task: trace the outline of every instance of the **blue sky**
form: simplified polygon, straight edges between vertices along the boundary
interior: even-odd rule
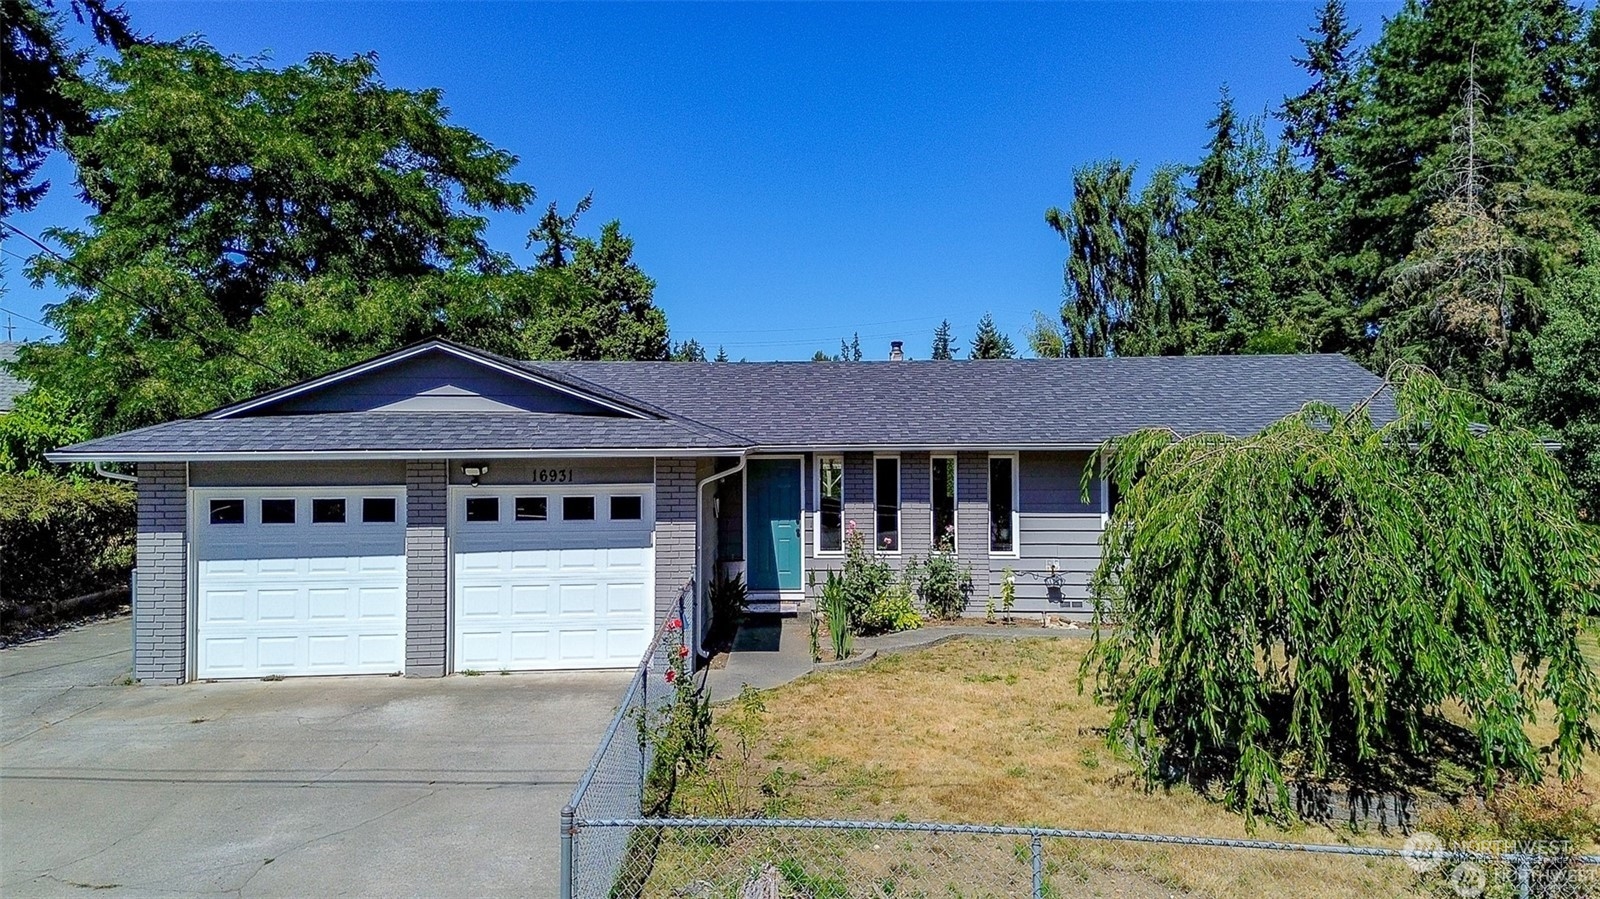
[[[536,186],[540,200],[523,216],[495,216],[491,242],[526,259],[525,236],[543,205],[554,199],[566,208],[593,190],[586,231],[616,217],[637,241],[637,259],[654,279],[676,341],[691,337],[749,359],[806,358],[858,330],[868,357],[885,356],[889,339],[905,339],[909,355],[926,358],[933,328],[947,316],[964,342],[986,310],[1019,339],[1034,310],[1059,306],[1064,246],[1043,222],[1044,209],[1068,202],[1072,168],[1113,155],[1149,166],[1198,157],[1220,85],[1228,84],[1242,112],[1261,113],[1304,85],[1293,62],[1318,3],[753,5],[416,3],[128,3],[136,27],[164,39],[197,33],[225,52],[291,63],[314,51],[379,53],[382,76],[392,87],[442,87],[454,120],[521,158],[516,176]],[[32,321],[58,293],[29,286],[8,254],[0,306],[12,312],[19,340],[49,335]],[[56,187],[38,209],[13,221],[31,233],[82,221],[68,166],[58,158],[47,167]],[[1370,41],[1399,3],[1354,3],[1350,18]]]

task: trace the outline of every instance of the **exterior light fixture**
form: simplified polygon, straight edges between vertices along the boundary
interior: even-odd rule
[[[475,487],[479,486],[479,479],[488,473],[489,467],[487,463],[475,463],[471,464],[464,464],[462,467],[463,474],[469,478],[471,486]]]

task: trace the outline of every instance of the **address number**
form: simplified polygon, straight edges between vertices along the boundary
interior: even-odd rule
[[[573,478],[572,469],[560,468],[540,468],[536,472],[537,482],[543,484],[563,484],[572,482]]]

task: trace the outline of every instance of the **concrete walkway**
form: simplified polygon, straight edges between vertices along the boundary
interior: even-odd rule
[[[815,670],[857,667],[884,655],[925,648],[956,639],[1089,638],[1093,632],[1087,627],[1075,628],[939,623],[908,631],[854,639],[854,655],[842,662],[812,663],[809,644],[810,612],[802,611],[798,616],[752,615],[742,626],[725,668],[712,670],[706,675],[713,703],[735,698],[746,684],[762,691],[786,684]]]

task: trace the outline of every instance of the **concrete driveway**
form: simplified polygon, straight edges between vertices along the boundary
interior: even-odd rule
[[[602,734],[626,681],[627,673],[528,674],[419,680],[381,677],[237,682],[164,687],[118,685],[130,668],[129,621],[125,617],[0,652],[0,895],[187,895],[223,893],[248,896],[554,896],[558,862],[557,816]]]

